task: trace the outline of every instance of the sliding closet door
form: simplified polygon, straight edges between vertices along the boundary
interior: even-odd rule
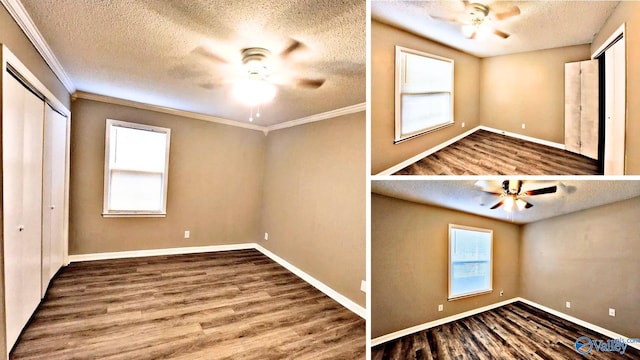
[[[47,103],[45,107],[44,130],[44,163],[43,186],[43,203],[42,207],[43,217],[43,226],[42,289],[43,297],[51,279],[63,265],[64,259],[64,224],[65,190],[66,150],[67,118],[55,111]]]
[[[8,349],[13,346],[24,326],[40,302],[41,296],[41,255],[42,219],[42,176],[43,124],[44,102],[37,97],[11,76],[5,76],[3,87],[3,158],[4,162],[3,173],[4,245],[6,332]]]

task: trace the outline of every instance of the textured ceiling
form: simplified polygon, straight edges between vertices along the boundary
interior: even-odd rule
[[[371,186],[371,192],[410,201],[452,209],[505,221],[521,224],[533,222],[594,207],[640,196],[640,180],[570,180],[552,181],[524,180],[522,190],[530,190],[550,186],[557,185],[559,190],[555,193],[527,197],[524,199],[535,206],[521,211],[506,212],[503,207],[493,210],[489,208],[498,202],[498,196],[484,193],[481,189],[499,190],[501,181],[451,180],[373,180]]]
[[[385,1],[373,0],[371,7],[372,18],[393,25],[479,57],[485,57],[582,44],[590,44],[599,30],[618,4],[618,1],[505,1],[469,0],[472,2],[487,4],[498,13],[516,5],[521,9],[521,15],[498,21],[491,21],[494,27],[511,35],[507,40],[491,34],[484,39],[469,39],[462,35],[461,26],[439,18],[465,17],[463,2],[458,0],[436,1]]]
[[[278,55],[295,40],[304,44],[285,61],[275,61],[276,77],[284,80],[294,78],[327,78],[326,82],[318,89],[299,88],[292,85],[281,85],[274,101],[262,109],[262,117],[253,122],[259,125],[271,125],[365,102],[365,33],[366,13],[364,0],[321,1],[293,0],[216,1],[206,0],[175,1],[171,0],[122,0],[100,1],[74,0],[20,0],[78,90],[98,94],[246,122],[249,116],[249,109],[235,100],[230,93],[232,81],[244,75],[241,65],[241,49],[249,47],[263,47]]]

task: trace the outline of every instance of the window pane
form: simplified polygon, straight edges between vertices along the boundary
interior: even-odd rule
[[[167,134],[138,129],[134,129],[118,126],[111,126],[111,138],[113,142],[111,149],[111,156],[112,168],[123,169],[135,169],[139,170],[160,172],[164,171],[165,162]]]
[[[417,94],[413,95],[403,94],[401,99],[402,103],[402,135],[408,135],[443,124],[450,122],[451,117],[450,113],[451,107],[451,93],[436,93],[434,94]]]
[[[402,92],[448,92],[452,91],[453,66],[452,62],[409,53],[403,53],[405,66],[405,78],[402,87]]]
[[[161,211],[163,206],[163,199],[162,174],[124,171],[113,170],[111,173],[110,210],[123,211]]]
[[[450,257],[451,261],[450,284],[450,298],[458,296],[491,290],[491,274],[492,236],[491,232],[457,228],[451,228],[450,233]]]

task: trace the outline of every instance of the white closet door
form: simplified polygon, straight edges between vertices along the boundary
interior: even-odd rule
[[[626,116],[625,112],[626,108],[625,41],[624,37],[611,46],[605,53],[605,150],[604,175],[624,175],[625,163],[625,136]]]
[[[567,150],[576,153],[580,153],[581,115],[580,109],[581,105],[581,91],[580,62],[565,63],[565,145]]]
[[[59,114],[48,105],[45,108],[44,161],[43,204],[42,208],[43,214],[43,246],[42,269],[42,295],[43,297],[51,279],[63,265],[64,259],[63,255],[64,249],[64,219],[65,197],[66,150],[67,118]]]
[[[43,118],[44,102],[37,97],[11,76],[5,76],[3,87],[3,152],[4,166],[3,170],[4,242],[6,330],[8,350],[13,346],[24,326],[40,302],[41,288],[42,184]]]

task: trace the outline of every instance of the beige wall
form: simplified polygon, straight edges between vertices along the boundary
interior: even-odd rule
[[[69,254],[80,254],[148,249],[255,242],[259,234],[259,212],[262,202],[262,187],[266,138],[262,132],[127,107],[88,100],[78,99],[72,103],[73,122],[71,138],[70,228],[69,241]],[[171,139],[166,218],[102,218],[104,160],[105,122],[107,118],[172,128]],[[183,230],[191,230],[191,239],[183,239]]]
[[[8,47],[11,52],[58,98],[68,109],[70,106],[70,96],[66,89],[46,63],[4,7],[0,4],[0,43]]]
[[[640,234],[637,223],[640,218],[640,197],[523,226],[520,254],[521,262],[521,297],[629,337],[639,337],[640,314],[638,306],[640,299],[639,263],[640,245]],[[616,317],[608,317],[609,307],[616,309]],[[571,309],[565,308],[565,301],[571,301]]]
[[[480,93],[480,124],[506,131],[564,144],[564,63],[590,59],[590,45],[580,45],[567,47],[485,58],[481,60]],[[526,129],[521,128],[522,123],[526,123]]]
[[[4,7],[0,5],[0,44],[7,46],[12,53],[68,108],[70,105],[70,98],[69,94],[61,83],[54,74]],[[6,359],[5,321],[4,308],[4,287],[0,285],[0,359]],[[2,234],[0,231],[0,264],[4,263],[3,255]],[[0,266],[0,284],[4,284],[3,266]],[[0,212],[0,221],[2,220],[1,211]]]
[[[365,206],[366,199],[365,176],[365,113],[361,112],[336,118],[271,132],[268,137],[262,217],[262,233],[269,232],[269,240],[258,243],[360,305],[365,306],[365,294],[360,291],[360,282],[366,277]]]
[[[626,131],[626,143],[625,147],[626,153],[625,173],[629,175],[640,175],[640,138],[636,135],[640,133],[640,101],[637,100],[640,89],[640,2],[636,1],[621,1],[595,38],[591,46],[591,52],[595,52],[609,37],[612,33],[624,23],[626,23],[625,37],[626,45],[626,70],[627,82],[626,80],[627,91],[626,104],[627,108]]]
[[[371,310],[372,338],[417,325],[488,305],[519,296],[518,280],[520,226],[460,212],[396,199],[372,193],[371,224],[371,268],[372,306]],[[493,229],[494,253],[493,293],[451,301],[447,301],[448,293],[448,227],[449,223],[484,228]],[[444,312],[437,312],[437,304],[444,304]],[[500,290],[504,290],[504,297],[499,296]]]
[[[373,20],[371,24],[371,169],[373,175],[388,168],[479,125],[480,99],[480,59],[437,43]],[[395,45],[398,45],[453,59],[454,61],[454,115],[455,125],[394,145],[394,88],[395,66]],[[461,127],[462,122],[466,122],[466,128]]]

